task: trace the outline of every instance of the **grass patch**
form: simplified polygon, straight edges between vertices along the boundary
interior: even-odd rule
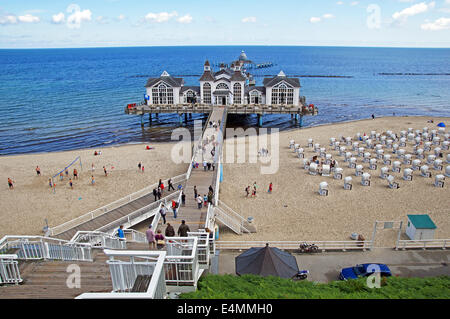
[[[231,275],[207,275],[198,282],[198,291],[179,295],[181,299],[412,299],[450,299],[450,277],[446,276],[427,278],[411,278],[391,277],[382,279],[381,288],[372,289],[367,286],[365,278],[346,281],[337,281],[325,284],[306,281],[295,281],[274,277],[263,277],[252,275],[237,276]]]

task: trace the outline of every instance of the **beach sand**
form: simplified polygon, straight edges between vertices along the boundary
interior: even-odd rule
[[[121,198],[157,182],[161,179],[165,179],[186,173],[189,164],[174,164],[170,157],[173,143],[151,143],[152,150],[144,149],[147,144],[127,145],[114,147],[35,154],[0,157],[0,180],[3,184],[0,188],[0,238],[5,235],[43,235],[42,229],[45,225],[44,219],[47,218],[50,227],[56,226]],[[78,163],[69,169],[70,177],[75,167],[80,174],[79,180],[73,180],[74,190],[70,189],[67,177],[61,182],[58,176],[55,180],[57,193],[53,193],[48,183],[49,178],[71,163],[77,156],[81,156],[82,171]],[[13,178],[15,190],[8,190],[7,177]],[[91,186],[91,166],[93,162],[94,168],[95,186]],[[141,161],[145,168],[144,173],[139,171],[137,166]],[[38,164],[41,169],[41,177],[37,176],[35,169]],[[102,150],[102,155],[94,156],[94,150]],[[104,177],[103,166],[107,167],[108,177]]]
[[[434,118],[434,124],[427,122],[431,117],[389,117],[321,126],[281,132],[280,136],[279,169],[275,175],[261,175],[261,163],[253,164],[246,164],[225,164],[223,171],[224,180],[220,187],[220,199],[245,218],[253,216],[258,233],[237,235],[225,227],[220,227],[220,241],[242,241],[246,240],[259,241],[318,241],[349,240],[352,233],[362,234],[367,240],[371,239],[375,221],[403,221],[405,230],[408,214],[429,214],[437,226],[435,238],[450,238],[450,178],[446,179],[444,188],[433,187],[435,172],[432,168],[432,178],[422,178],[417,171],[413,173],[413,181],[402,180],[404,164],[400,173],[392,173],[401,187],[396,190],[388,188],[388,182],[379,178],[380,168],[385,166],[379,159],[377,171],[370,171],[367,163],[363,163],[364,171],[371,174],[371,187],[361,186],[361,178],[354,175],[354,169],[349,169],[343,158],[329,146],[329,138],[334,137],[338,140],[339,136],[352,136],[354,141],[357,132],[369,135],[372,129],[380,133],[390,130],[400,135],[400,130],[429,128],[436,129],[436,124],[442,121],[449,124],[449,118]],[[316,155],[307,145],[308,138],[312,138],[336,158],[344,170],[343,176],[353,176],[353,188],[350,192],[343,189],[343,180],[335,180],[331,177],[313,176],[303,169],[303,163],[289,147],[289,141],[293,139],[305,149],[305,159]],[[383,247],[393,247],[397,236],[397,230],[377,230],[376,245]],[[257,198],[246,198],[244,189],[248,186],[252,186],[255,180],[258,186]],[[325,180],[329,185],[329,196],[318,196],[319,184]],[[267,192],[270,181],[275,186],[272,195]],[[407,143],[407,153],[412,153],[412,143]],[[444,171],[446,166],[445,157],[450,151],[443,151]],[[396,160],[396,156],[392,153],[392,161]],[[357,164],[361,164],[362,159],[358,158]],[[225,147],[224,160],[228,151]],[[354,154],[351,147],[346,147]],[[431,152],[425,152],[425,157]],[[402,239],[407,239],[403,233]],[[374,150],[369,151],[374,154]]]

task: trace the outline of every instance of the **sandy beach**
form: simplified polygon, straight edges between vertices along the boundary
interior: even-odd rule
[[[431,117],[387,117],[381,118],[321,126],[280,132],[280,164],[278,172],[272,175],[261,175],[261,163],[251,164],[225,164],[223,172],[224,180],[221,186],[220,199],[244,217],[254,216],[257,233],[239,236],[224,227],[220,227],[220,240],[231,240],[236,241],[249,240],[318,241],[349,240],[351,234],[355,232],[363,235],[367,240],[371,239],[375,221],[403,221],[406,226],[407,214],[429,214],[437,226],[435,238],[450,238],[450,190],[447,177],[445,188],[437,188],[432,185],[437,171],[431,169],[433,178],[422,178],[417,171],[413,173],[413,181],[402,180],[403,170],[408,166],[402,165],[401,173],[392,173],[401,187],[396,190],[388,188],[388,181],[379,178],[380,168],[385,166],[379,159],[377,171],[370,171],[367,163],[363,163],[359,157],[357,164],[362,164],[365,172],[371,173],[371,187],[361,186],[361,177],[355,176],[354,169],[349,169],[343,158],[329,146],[329,139],[350,136],[355,140],[356,133],[367,134],[374,130],[380,133],[390,130],[399,135],[401,130],[429,128],[436,129],[436,124],[443,121],[448,125],[450,118],[434,118],[434,123],[426,123]],[[307,146],[308,138],[312,138],[336,158],[344,170],[343,176],[353,176],[353,188],[350,192],[343,189],[343,180],[335,180],[331,177],[313,176],[303,169],[303,163],[289,147],[289,141],[293,139],[305,149],[305,159],[317,154]],[[377,232],[376,242],[378,246],[394,246],[397,234],[396,230],[383,230]],[[246,198],[244,189],[248,186],[252,186],[255,181],[258,186],[257,198]],[[329,186],[329,196],[318,196],[319,184],[325,180]],[[272,195],[267,192],[270,182],[275,186]],[[444,174],[447,151],[443,151],[444,170],[439,173]],[[406,152],[412,153],[412,143],[407,143]],[[347,150],[354,153],[348,145]],[[391,159],[397,158],[394,153]],[[426,157],[430,152],[425,152]],[[369,151],[374,154],[374,150]]]
[[[148,143],[150,144],[127,145],[114,147],[36,154],[0,157],[0,180],[4,182],[0,190],[0,217],[2,221],[0,225],[0,237],[7,235],[41,235],[47,217],[50,228],[58,225],[100,207],[157,182],[161,179],[165,179],[186,173],[188,164],[174,164],[169,157],[174,143]],[[56,194],[49,186],[49,178],[71,163],[77,156],[81,156],[82,164],[82,170],[78,163],[68,170],[72,177],[73,168],[77,169],[80,176],[78,180],[73,180],[74,190],[70,189],[67,177],[62,181],[56,178]],[[91,186],[91,167],[94,163],[95,186]],[[14,190],[8,190],[7,180],[9,176],[14,182]],[[38,164],[41,169],[41,177],[37,176],[35,169]],[[144,167],[144,174],[137,169],[139,161]],[[102,151],[102,155],[94,156],[94,150]],[[107,168],[108,176],[104,176],[103,165]],[[150,145],[153,149],[149,150],[144,149],[146,145]]]

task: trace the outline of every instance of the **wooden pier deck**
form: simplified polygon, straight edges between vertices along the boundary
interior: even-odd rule
[[[166,217],[167,222],[173,226],[176,232],[182,220],[185,220],[191,231],[194,232],[204,228],[207,212],[207,206],[203,205],[201,209],[198,209],[197,201],[194,197],[194,186],[196,186],[199,195],[203,196],[208,194],[209,190],[209,186],[213,185],[217,175],[219,172],[216,165],[215,170],[204,170],[203,165],[203,160],[213,163],[214,159],[211,153],[213,147],[212,142],[206,146],[205,152],[199,152],[195,158],[195,162],[199,162],[199,167],[192,170],[191,176],[186,183],[184,190],[186,197],[186,201],[185,206],[181,206],[177,213],[177,219],[169,212]],[[223,122],[223,127],[225,127],[224,119],[224,115],[226,111],[225,107],[215,107],[212,111],[209,121],[217,123],[220,121]],[[208,125],[204,132],[202,139],[211,138],[212,135],[216,135],[216,140],[220,130]],[[165,225],[160,224],[159,228],[164,232],[165,228]],[[216,148],[216,152],[222,148],[220,144]]]

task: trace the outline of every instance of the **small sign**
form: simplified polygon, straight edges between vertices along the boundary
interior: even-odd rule
[[[394,222],[385,222],[384,225],[384,229],[392,229],[394,226]]]

